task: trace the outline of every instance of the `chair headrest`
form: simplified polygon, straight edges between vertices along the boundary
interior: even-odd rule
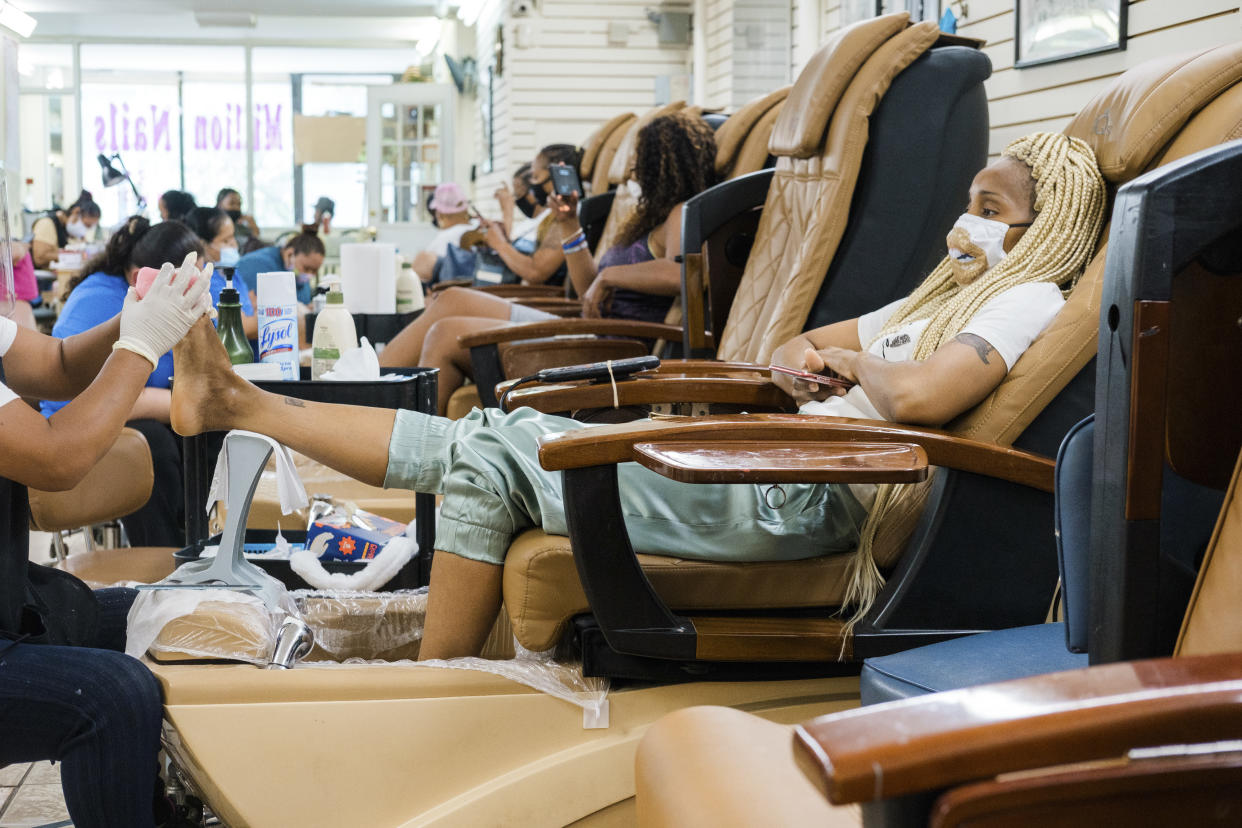
[[[1193,116],[1177,134],[1157,159],[1153,166],[1161,166],[1216,145],[1242,138],[1242,82],[1228,89]]]
[[[752,130],[756,125],[769,111],[787,98],[792,87],[788,86],[751,100],[737,110],[716,131],[715,138],[717,147],[716,164],[716,173],[723,175],[727,173]]]
[[[1087,141],[1094,150],[1102,173],[1106,180],[1116,184],[1125,183],[1144,171],[1156,155],[1196,112],[1242,78],[1242,41],[1191,53],[1186,53],[1150,60],[1128,70],[1082,109],[1066,129],[1065,134]]]
[[[602,148],[614,131],[635,117],[632,113],[627,112],[614,117],[602,125],[583,142],[582,149],[582,159],[580,163],[580,175],[585,180],[591,178],[594,170],[594,166]]]
[[[655,118],[670,114],[686,107],[686,103],[682,101],[676,101],[653,109],[641,116],[630,125],[613,159],[609,172],[609,184],[620,184],[624,182],[626,173],[630,165],[636,146],[638,132]]]
[[[772,155],[807,159],[817,154],[823,142],[829,120],[842,94],[860,67],[884,42],[904,29],[909,23],[909,12],[898,12],[858,22],[838,31],[814,54],[795,82],[773,131],[769,148]]]

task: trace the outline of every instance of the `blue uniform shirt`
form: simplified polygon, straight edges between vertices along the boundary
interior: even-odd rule
[[[121,311],[129,285],[124,278],[98,271],[88,276],[73,290],[65,304],[52,331],[57,338],[65,338],[85,331],[109,320]],[[173,360],[171,350],[160,358],[157,368],[151,374],[146,383],[146,387],[168,388],[173,371]],[[43,401],[40,408],[44,416],[49,417],[65,405],[68,401]]]
[[[281,272],[289,270],[284,263],[280,248],[273,246],[269,246],[252,252],[241,257],[236,265],[234,277],[236,282],[239,276],[248,289],[257,289],[257,274],[268,272]],[[309,304],[311,300],[311,287],[309,281],[296,283],[297,299],[300,303]]]

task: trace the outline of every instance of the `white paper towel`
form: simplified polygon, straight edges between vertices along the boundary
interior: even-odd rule
[[[380,243],[348,243],[340,245],[340,272],[345,304],[351,313],[395,313],[396,289],[393,263],[396,255],[395,245]]]

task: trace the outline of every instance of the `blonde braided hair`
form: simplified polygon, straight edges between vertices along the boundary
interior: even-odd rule
[[[876,339],[884,337],[913,321],[931,317],[914,350],[913,360],[925,360],[960,333],[984,305],[1014,286],[1044,281],[1073,288],[1093,252],[1104,220],[1105,186],[1091,147],[1082,140],[1057,133],[1034,133],[1009,143],[1001,156],[1022,162],[1029,168],[1034,184],[1033,208],[1037,217],[1004,259],[970,284],[961,287],[954,279],[951,261],[947,256],[896,310]],[[873,546],[881,523],[914,489],[909,485],[881,484],[860,532],[860,541],[847,573],[848,588],[842,605],[857,607],[847,624],[847,631],[868,612],[884,581],[873,556]]]

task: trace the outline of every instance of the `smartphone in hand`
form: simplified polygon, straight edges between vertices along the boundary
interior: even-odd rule
[[[776,365],[769,365],[769,370],[821,385],[836,387],[847,389],[852,387],[855,383],[835,375],[818,374]]]
[[[580,177],[574,168],[565,164],[554,164],[549,168],[555,193],[562,197],[568,196],[577,193],[580,197],[584,194]]]

